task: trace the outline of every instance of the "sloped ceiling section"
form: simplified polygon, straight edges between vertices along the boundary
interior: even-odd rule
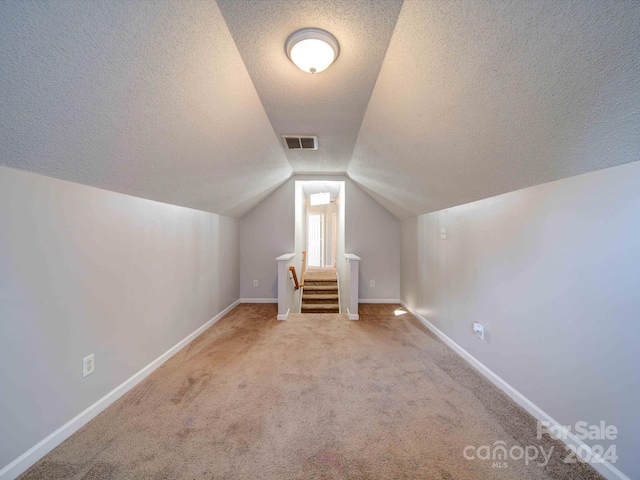
[[[217,213],[241,216],[291,175],[292,171],[221,14],[215,2],[193,1],[115,2],[82,2],[61,0],[40,2],[14,0],[0,3],[0,106],[0,164],[109,190]]]
[[[430,212],[510,191],[640,159],[640,1],[565,0],[458,0],[231,0],[145,0],[82,2],[72,0],[0,1],[0,164],[127,194],[240,218],[295,172],[324,174],[342,171],[399,218]],[[341,55],[330,69],[316,75],[304,74],[287,59],[283,44],[290,33],[307,25],[327,29],[339,38]],[[283,152],[280,134],[319,135],[320,151]]]
[[[598,169],[640,160],[640,2],[559,1],[405,1],[365,116],[347,174],[399,218],[421,214]]]
[[[277,135],[287,134],[318,135],[319,151],[285,151],[295,173],[345,172],[353,151],[359,130],[402,4],[402,0],[218,0],[219,5]],[[340,53],[335,63],[323,73],[311,75],[298,69],[286,56],[285,43],[290,33],[305,27],[322,28],[332,33],[340,43]]]

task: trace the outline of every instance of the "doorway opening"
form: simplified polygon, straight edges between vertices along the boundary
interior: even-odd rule
[[[299,259],[301,283],[303,288],[302,295],[301,312],[326,312],[330,309],[338,309],[338,286],[335,291],[328,292],[330,286],[326,283],[330,277],[339,284],[338,268],[341,268],[339,258],[344,251],[345,181],[312,180],[295,182],[295,257]],[[320,297],[330,303],[322,307]],[[305,279],[308,279],[308,287],[305,293]]]
[[[306,181],[298,180],[295,183],[295,248],[296,258],[301,258],[301,275],[304,285],[304,277],[308,269],[330,269],[335,270],[338,266],[339,252],[344,252],[345,181],[317,180]]]

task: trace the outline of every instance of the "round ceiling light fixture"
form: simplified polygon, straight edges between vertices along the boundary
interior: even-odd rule
[[[317,28],[305,28],[292,33],[288,38],[285,45],[287,54],[291,61],[302,70],[308,73],[318,73],[323,71],[329,67],[339,55],[339,45],[337,39],[328,32]]]

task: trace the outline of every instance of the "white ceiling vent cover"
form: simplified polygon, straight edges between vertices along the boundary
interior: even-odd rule
[[[283,142],[286,149],[291,150],[318,150],[318,143],[317,136],[310,136],[288,135],[282,135]]]

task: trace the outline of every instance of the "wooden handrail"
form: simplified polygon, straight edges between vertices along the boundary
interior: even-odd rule
[[[300,288],[297,277],[295,268],[294,266],[290,266],[289,269],[293,276],[293,280],[295,285],[295,290],[297,290]]]

